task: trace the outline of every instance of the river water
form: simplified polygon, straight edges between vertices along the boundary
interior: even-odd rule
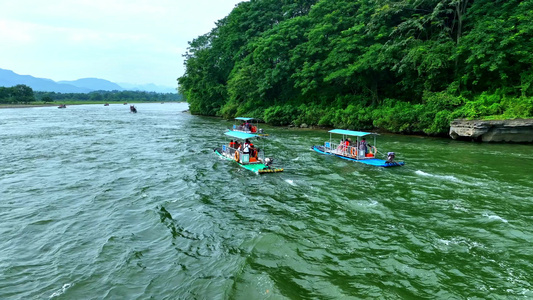
[[[407,165],[397,168],[379,168],[320,155],[310,150],[311,145],[323,144],[330,137],[326,130],[306,130],[264,126],[270,137],[257,142],[284,172],[277,174],[256,175],[215,155],[211,149],[228,140],[222,134],[233,122],[182,113],[187,104],[137,104],[138,114],[131,114],[127,105],[79,105],[60,109],[49,107],[0,110],[0,299],[7,299],[433,299],[500,299],[533,298],[533,145],[482,144],[438,138],[382,134],[377,145],[381,152],[394,151]]]

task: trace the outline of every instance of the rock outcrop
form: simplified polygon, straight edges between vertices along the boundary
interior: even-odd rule
[[[458,119],[451,122],[449,134],[453,139],[469,139],[477,141],[490,142],[505,142],[528,143],[533,143],[533,119],[496,120],[468,120]]]

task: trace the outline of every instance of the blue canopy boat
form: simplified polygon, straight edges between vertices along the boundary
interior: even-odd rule
[[[245,148],[245,140],[250,139],[259,138],[259,135],[236,131],[229,131],[224,134],[235,139],[241,146],[237,146],[233,140],[228,145],[224,144],[221,148],[215,148],[214,151],[217,155],[226,159],[234,161],[242,167],[257,174],[272,173],[282,172],[283,168],[273,168],[272,166],[273,158],[265,158],[264,153],[261,149],[253,147]]]
[[[264,137],[269,135],[263,132],[263,129],[259,128],[258,123],[259,123],[257,119],[245,117],[236,117],[235,120],[239,120],[233,126],[233,131],[240,132],[249,133]],[[253,124],[253,120],[256,120],[255,125]]]
[[[379,153],[376,147],[376,138],[377,134],[373,133],[338,129],[330,130],[330,140],[326,141],[324,145],[312,146],[312,150],[313,150],[321,154],[332,155],[348,160],[379,167],[387,167],[400,166],[404,165],[404,161],[395,161],[395,152],[388,152],[386,156],[387,160],[375,158],[378,153]],[[338,144],[332,141],[332,134],[342,134],[342,141]],[[374,142],[372,146],[366,143],[366,136],[373,136]],[[355,142],[347,138],[348,136],[355,137]]]

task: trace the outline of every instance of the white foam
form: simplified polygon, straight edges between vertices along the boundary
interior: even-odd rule
[[[285,180],[286,182],[293,186],[298,186],[292,181],[294,180],[286,179]]]
[[[426,176],[432,176],[431,174],[424,172],[420,170],[415,171],[416,174]]]
[[[424,172],[420,170],[416,170],[415,173],[422,176],[432,177],[452,181],[460,182],[460,180],[455,177],[456,176],[448,175],[436,175]]]
[[[451,241],[449,240],[442,239],[438,239],[439,242],[442,243],[446,245],[450,245]]]
[[[66,290],[72,286],[72,284],[68,283],[66,284],[64,284],[61,289],[53,293],[49,298],[52,298],[57,297],[65,293]]]
[[[484,217],[488,217],[489,219],[503,221],[501,222],[508,223],[508,220],[505,219],[496,215],[483,214]]]

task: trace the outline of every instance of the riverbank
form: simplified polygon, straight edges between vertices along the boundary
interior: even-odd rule
[[[50,107],[59,106],[60,104],[64,104],[68,106],[73,105],[87,105],[92,104],[103,105],[107,103],[110,105],[124,105],[129,104],[148,103],[145,101],[134,101],[125,103],[123,102],[113,102],[97,101],[99,102],[91,101],[67,101],[63,102],[56,102],[50,103],[36,102],[29,104],[0,104],[0,109],[9,108],[21,108],[44,107]],[[176,102],[166,101],[169,103],[179,103],[181,102]],[[158,102],[153,102],[156,103]]]
[[[26,104],[0,104],[0,109],[11,108],[20,108],[39,107],[45,107],[54,106],[58,106],[58,104],[40,104],[36,105]]]

